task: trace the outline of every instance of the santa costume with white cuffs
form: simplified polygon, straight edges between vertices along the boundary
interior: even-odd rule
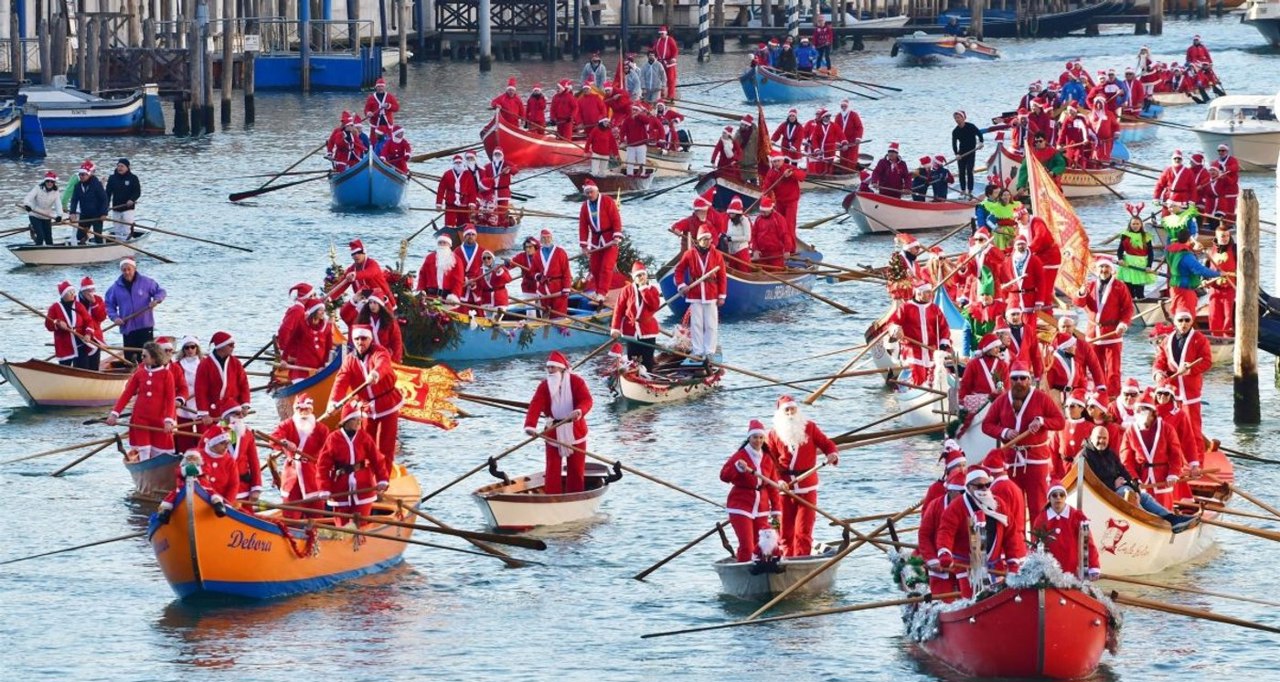
[[[942,570],[954,570],[962,598],[973,597],[973,586],[970,577],[974,557],[970,556],[970,530],[976,525],[987,568],[1008,568],[1014,571],[1025,557],[1025,546],[1019,547],[1015,539],[1018,533],[1009,527],[1009,518],[999,499],[989,490],[974,492],[967,490],[948,505],[942,514],[936,536],[937,556]],[[966,474],[966,486],[990,481],[990,476],[979,467]]]
[[[818,464],[817,455],[819,451],[826,455],[827,462],[834,467],[838,462],[838,449],[816,424],[799,413],[796,401],[790,395],[783,395],[778,400],[771,430],[766,441],[769,452],[776,460],[781,478],[796,496],[816,507],[818,500],[819,477],[815,468]],[[781,533],[786,556],[810,556],[813,542],[812,534],[817,512],[801,503],[789,494],[781,497]]]
[[[397,441],[399,412],[404,402],[403,395],[396,385],[397,381],[393,360],[389,351],[376,343],[372,329],[369,325],[354,325],[352,332],[353,340],[360,337],[369,338],[372,343],[363,354],[356,350],[346,354],[330,394],[329,405],[334,405],[355,390],[360,389],[355,397],[367,404],[365,429],[375,441],[389,471],[393,466]]]
[[[378,495],[375,486],[384,486],[388,483],[390,463],[384,460],[375,441],[359,424],[364,414],[364,403],[354,399],[343,406],[340,427],[329,433],[319,457],[317,469],[320,484],[329,492],[329,505],[357,515],[368,515]],[[352,424],[355,429],[348,430]]]
[[[927,496],[923,506],[918,531],[917,546],[917,554],[925,563],[931,594],[940,595],[961,591],[955,571],[942,569],[937,556],[937,531],[943,512],[956,496],[964,492],[966,472],[963,464],[964,456],[962,451],[959,458],[960,465],[948,470],[944,481],[938,481],[939,494],[931,499]],[[954,601],[953,597],[942,601]]]
[[[272,437],[288,444],[289,448],[284,449],[284,463],[280,486],[286,504],[323,510],[328,493],[321,490],[317,466],[320,456],[330,432],[327,426],[317,420],[313,412],[314,403],[311,397],[302,392],[293,401],[293,416],[280,423],[272,433]],[[299,518],[302,513],[285,511],[286,518]]]
[[[173,434],[163,430],[168,426],[176,426],[176,394],[172,376],[166,366],[148,366],[141,363],[130,377],[110,414],[117,419],[130,400],[135,401],[131,417],[128,438],[130,450],[136,450],[139,461],[162,455],[174,454]]]
[[[587,450],[588,423],[585,418],[594,403],[586,381],[572,370],[566,357],[560,351],[551,351],[546,362],[548,370],[547,376],[539,383],[530,401],[524,424],[525,433],[532,436],[539,433],[538,418],[547,418],[541,429],[546,430],[555,421],[570,420],[557,426],[548,436],[559,443],[545,442],[545,493],[552,494],[582,492],[585,488],[585,453],[580,450]],[[568,470],[562,482],[562,469]],[[577,417],[570,419],[576,410]]]
[[[731,485],[726,504],[730,523],[738,539],[736,558],[739,562],[751,561],[756,556],[758,534],[769,527],[769,517],[780,513],[779,491],[760,479],[776,482],[778,478],[772,458],[753,448],[748,440],[724,464],[720,473],[720,480]],[[747,438],[766,435],[763,423],[753,419],[749,422]]]
[[[208,354],[201,361],[197,369],[194,390],[197,411],[199,418],[222,419],[235,409],[249,410],[251,400],[247,375],[240,360],[232,354],[220,359],[215,351],[235,343],[234,337],[229,332],[219,331],[212,335]]]

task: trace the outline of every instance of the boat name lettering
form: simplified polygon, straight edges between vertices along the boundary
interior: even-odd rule
[[[246,537],[243,532],[235,529],[232,533],[227,547],[252,551],[267,552],[271,551],[271,542],[266,540],[260,540],[255,532]]]
[[[84,109],[74,109],[70,110],[73,115],[82,116],[88,114],[88,110]]]

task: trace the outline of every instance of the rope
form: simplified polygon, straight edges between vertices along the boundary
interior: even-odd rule
[[[291,532],[292,528],[282,521],[276,521],[275,524],[279,529],[282,535],[285,539],[295,557],[301,559],[310,557],[317,554],[316,550],[317,534],[314,526],[308,525],[305,529],[305,546],[300,550]]]

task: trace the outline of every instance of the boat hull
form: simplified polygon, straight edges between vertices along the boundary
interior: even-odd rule
[[[1108,615],[1105,605],[1081,591],[1049,587],[1041,589],[1007,589],[965,608],[939,614],[938,636],[921,643],[921,648],[959,672],[980,678],[1077,679],[1090,676],[1097,668],[1106,644],[1108,626]]]
[[[124,465],[133,480],[135,488],[131,496],[137,500],[158,501],[174,489],[177,480],[176,475],[181,458],[180,454],[166,454],[139,461],[124,460]]]
[[[789,78],[768,67],[751,67],[740,76],[739,80],[747,102],[768,104],[775,103],[792,103],[816,100],[826,100],[831,98],[833,93],[829,85],[830,79],[818,76],[805,80]]]
[[[610,471],[602,464],[589,461],[586,466],[587,489],[581,492],[550,495],[540,492],[545,485],[545,474],[540,472],[517,478],[508,483],[495,483],[476,490],[472,495],[484,516],[486,525],[491,529],[508,532],[520,532],[540,527],[556,526],[583,521],[596,516],[609,486],[607,479]]]
[[[126,97],[117,99],[103,99],[73,89],[53,86],[26,86],[20,92],[35,106],[44,135],[118,135],[151,133],[164,134],[163,116],[155,86],[148,86]]]
[[[699,194],[703,194],[714,187],[714,192],[712,196],[712,204],[715,209],[722,212],[726,211],[733,199],[737,198],[742,202],[744,207],[755,206],[762,195],[760,187],[719,177],[713,172],[704,175],[696,185],[696,190]]]
[[[793,287],[756,274],[749,274],[731,270],[727,276],[727,291],[724,305],[719,308],[718,315],[721,320],[738,319],[755,315],[770,310],[795,305],[809,298],[808,294]],[[673,271],[669,271],[660,276],[659,283],[663,298],[672,300],[669,305],[674,315],[682,316],[688,307],[687,302],[678,293]],[[797,275],[793,274],[782,276],[789,282],[804,289],[811,289],[816,281],[816,275],[810,274]],[[797,254],[817,262],[821,260],[822,254],[815,252]],[[790,267],[806,267],[804,263],[794,264]]]
[[[578,190],[582,191],[585,181],[590,180],[595,183],[601,193],[606,195],[627,194],[645,191],[651,187],[655,173],[651,171],[643,175],[626,175],[618,173],[610,173],[603,176],[598,176],[586,171],[563,172]]]
[[[650,146],[647,151],[646,162],[651,166],[656,177],[680,177],[688,175],[693,169],[691,151],[669,151],[656,147]]]
[[[947,201],[937,202],[894,198],[863,190],[846,196],[846,207],[854,222],[863,234],[873,234],[953,228],[973,218],[974,204]]]
[[[1157,104],[1165,107],[1174,106],[1182,106],[1197,103],[1188,94],[1180,92],[1163,92],[1161,93],[1154,93],[1149,96],[1150,100]]]
[[[1156,138],[1158,131],[1158,126],[1146,121],[1142,121],[1124,120],[1119,123],[1119,130],[1116,136],[1116,140],[1125,144],[1130,144],[1144,142],[1152,140]]]
[[[732,557],[719,560],[713,564],[721,583],[721,593],[730,597],[748,601],[765,601],[783,592],[820,569],[838,550],[836,544],[824,543],[814,555],[801,558],[785,558],[779,561],[780,572],[752,572],[756,562],[738,562]],[[835,562],[790,595],[797,598],[826,593],[834,588],[839,562]]]
[[[408,539],[412,529],[374,523],[360,528],[380,537],[359,537],[318,528],[315,544],[318,551],[308,554],[303,551],[308,538],[297,529],[285,530],[269,518],[250,515],[228,507],[226,517],[217,517],[207,492],[192,480],[178,492],[170,522],[161,526],[153,515],[148,537],[165,578],[179,598],[224,597],[268,599],[324,589],[343,581],[384,570],[401,562],[405,544],[395,539]],[[386,509],[393,520],[409,521],[408,512]]]
[[[1255,0],[1249,3],[1242,21],[1255,27],[1271,47],[1280,49],[1280,2],[1273,0],[1266,2]]]
[[[525,321],[505,321],[495,324],[485,319],[478,319],[474,329],[464,322],[455,322],[459,327],[459,341],[451,347],[438,349],[430,353],[429,359],[439,362],[486,361],[536,354],[544,354],[553,350],[566,351],[582,348],[599,346],[608,336],[603,334],[576,328],[570,329],[541,322]]]
[[[0,361],[0,372],[20,394],[28,405],[33,408],[104,407],[115,405],[128,380],[130,374],[97,371],[66,367],[53,363],[33,359],[23,362]]]
[[[1205,124],[1196,127],[1195,132],[1205,149],[1214,149],[1220,144],[1226,144],[1240,163],[1242,170],[1260,172],[1276,169],[1277,158],[1280,153],[1280,129],[1270,131],[1244,132],[1244,126],[1239,126],[1235,133],[1214,123],[1213,128]]]
[[[30,244],[8,245],[7,248],[11,254],[25,265],[46,266],[82,265],[119,261],[127,257],[137,257],[138,251],[122,244],[105,241],[101,244],[72,245],[68,244],[51,246]],[[133,238],[127,244],[144,248],[153,233],[143,230],[135,230]]]
[[[993,61],[1000,58],[999,49],[972,39],[963,39],[952,36],[911,36],[897,38],[891,51],[891,56],[902,56],[907,63],[930,63],[942,60],[957,59],[987,61]]]
[[[1113,196],[1107,186],[1114,187],[1123,180],[1125,172],[1117,167],[1105,167],[1101,168],[1085,170],[1068,168],[1061,177],[1060,189],[1067,198],[1082,198],[1096,196]],[[1023,161],[1023,156],[1000,144],[997,151],[1000,161],[999,176],[1016,179]]]
[[[581,146],[547,135],[512,127],[496,118],[483,128],[480,134],[484,148],[491,158],[495,149],[502,148],[506,162],[522,169],[565,165],[576,160],[586,160],[587,155]]]
[[[615,373],[612,386],[623,399],[630,403],[641,405],[667,404],[692,400],[711,392],[720,384],[725,371],[720,367],[707,376],[670,380],[660,373],[647,378],[640,376],[639,371],[633,368]]]
[[[315,414],[321,415],[326,413],[331,392],[343,360],[343,352],[337,352],[327,365],[311,376],[296,382],[276,388],[271,394],[276,403],[277,412],[281,420],[290,419],[293,413],[293,403],[299,394],[305,394],[312,399]],[[339,414],[334,414],[323,422],[331,429],[336,428],[338,424]]]
[[[403,200],[408,178],[375,154],[369,153],[359,163],[339,173],[330,176],[330,186],[333,205],[338,208],[357,209],[382,209],[399,207]]]

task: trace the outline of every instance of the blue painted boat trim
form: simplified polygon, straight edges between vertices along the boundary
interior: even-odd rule
[[[750,67],[738,78],[746,100],[750,103],[789,103],[805,101],[830,99],[833,93],[826,82],[814,82],[798,83],[773,74],[767,74],[761,68]]]
[[[131,472],[141,472],[172,465],[182,457],[177,454],[165,454],[163,455],[155,456],[148,459],[136,462],[125,462],[126,469]]]
[[[399,206],[403,199],[408,180],[407,176],[401,174],[374,153],[368,153],[359,163],[330,178],[330,184],[333,203],[336,207],[349,208],[394,208]]]
[[[310,388],[323,381],[337,371],[341,366],[343,359],[343,352],[334,353],[334,358],[323,368],[315,374],[300,381],[281,387],[274,392],[273,397],[277,399],[290,398]]]
[[[916,59],[942,58],[963,59],[973,59],[985,61],[994,61],[998,59],[998,55],[991,55],[970,49],[958,54],[953,48],[944,47],[938,43],[947,37],[933,37],[929,38],[902,38],[897,40],[896,44],[899,50]]]
[[[725,303],[719,310],[719,319],[726,320],[744,318],[766,311],[789,306],[807,300],[808,294],[778,282],[755,282],[736,278],[731,274],[727,280],[727,293]],[[675,316],[682,316],[688,307],[683,297],[675,296],[678,292],[674,279],[674,269],[663,274],[658,282],[664,299],[672,299],[669,307]],[[803,288],[811,289],[816,281],[816,275],[807,275],[790,281]],[[818,261],[823,257],[817,252],[806,252],[799,255]],[[804,267],[804,263],[796,262],[794,267]]]
[[[215,595],[237,597],[260,600],[272,599],[327,589],[341,582],[381,572],[403,562],[403,555],[398,556],[360,569],[302,580],[270,582],[243,582],[209,581],[178,583],[172,585],[174,591],[180,599],[190,599],[205,596]]]

